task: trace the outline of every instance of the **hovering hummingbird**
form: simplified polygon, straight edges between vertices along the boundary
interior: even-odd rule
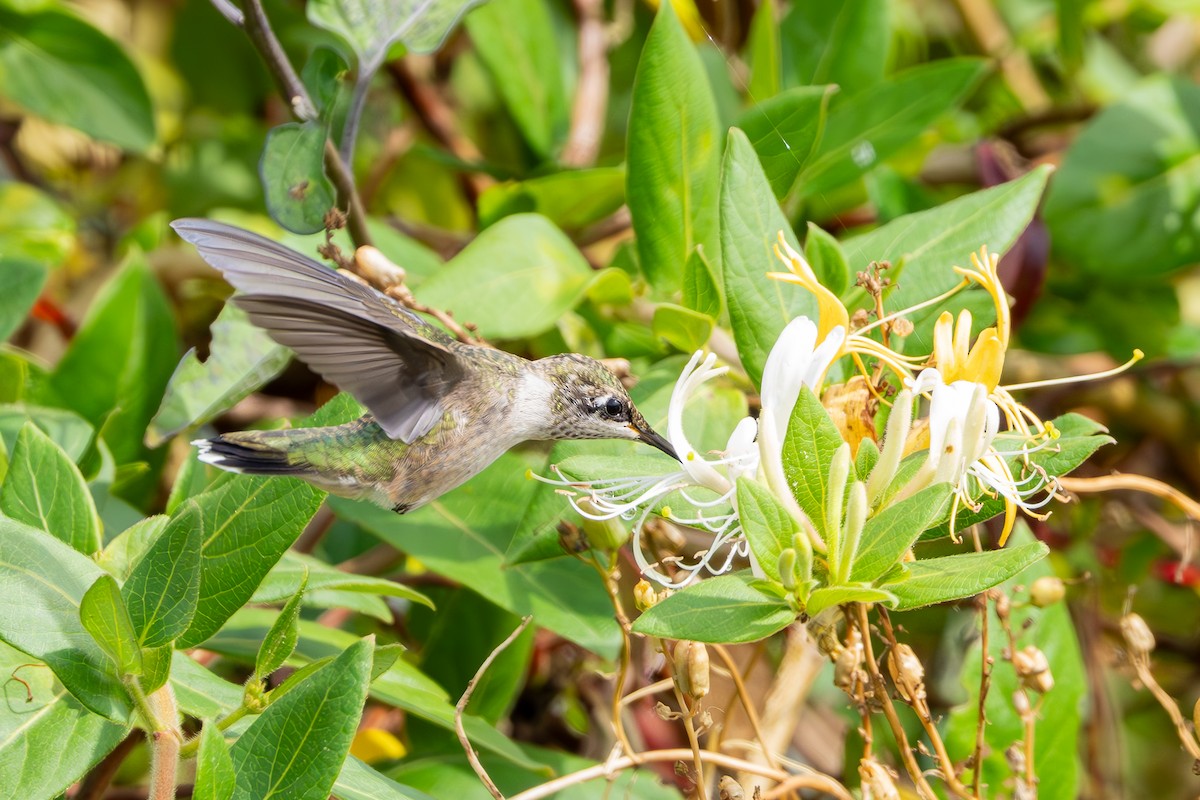
[[[171,226],[237,289],[233,301],[276,341],[288,347],[313,370],[360,401],[370,413],[348,424],[317,428],[229,433],[197,442],[200,460],[232,472],[266,475],[293,475],[340,496],[368,499],[402,514],[416,508],[467,481],[514,445],[528,440],[603,439],[641,440],[678,459],[670,443],[651,429],[615,375],[595,359],[571,353],[532,361],[498,350],[459,342],[386,295],[265,238],[232,226],[202,219],[180,219]]]

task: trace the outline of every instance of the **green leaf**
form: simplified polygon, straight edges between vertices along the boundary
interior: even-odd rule
[[[499,339],[514,339],[535,335],[551,329],[561,317],[582,299],[595,274],[576,246],[558,228],[538,214],[520,214],[505,218],[483,231],[462,251],[419,287],[417,295],[422,302],[435,308],[450,309],[457,319],[477,324],[482,335]]]
[[[868,603],[882,603],[894,608],[898,601],[897,596],[889,591],[865,585],[843,585],[839,586],[823,587],[812,591],[805,604],[805,613],[811,617],[830,607],[853,602]]]
[[[30,420],[22,426],[9,461],[7,476],[0,489],[0,512],[13,519],[41,529],[87,555],[98,552],[101,546],[100,523],[92,496],[79,470],[68,455]]]
[[[165,515],[155,515],[143,519],[133,525],[114,538],[109,543],[95,560],[107,572],[122,582],[126,580],[133,566],[149,547],[162,533],[171,518]]]
[[[766,273],[782,267],[773,250],[781,230],[792,247],[800,248],[789,223],[776,201],[750,142],[736,127],[728,136],[720,187],[720,232],[724,288],[732,329],[740,358],[751,380],[758,385],[768,353],[786,324],[799,315],[816,318],[817,306],[810,292],[766,278]]]
[[[357,728],[368,687],[373,641],[370,637],[357,642],[259,715],[233,746],[230,754],[236,777],[235,800],[269,800],[274,797],[292,800],[324,800],[329,796]]]
[[[168,643],[157,647],[144,647],[141,651],[141,657],[143,666],[142,677],[140,681],[142,690],[148,694],[163,686],[169,680],[174,650],[172,643]]]
[[[333,794],[340,800],[435,800],[431,796],[410,787],[401,784],[384,775],[357,758],[350,756],[344,762],[333,789]]]
[[[514,529],[535,489],[535,482],[524,477],[529,468],[544,469],[544,462],[534,465],[514,453],[508,453],[461,488],[408,515],[399,516],[377,506],[330,498],[330,504],[341,518],[350,520],[421,561],[430,570],[459,582],[516,615],[533,614],[535,622],[604,657],[614,657],[619,649],[619,630],[612,617],[611,605],[593,570],[576,560],[544,561],[513,566],[505,562],[505,554]]]
[[[46,280],[47,274],[45,269],[41,264],[21,258],[0,257],[0,341],[4,341],[24,323],[31,308],[37,299]]]
[[[143,153],[155,142],[155,123],[150,99],[138,71],[119,46],[95,28],[72,15],[54,10],[18,14],[0,7],[0,93],[35,114],[134,152]]]
[[[821,143],[799,177],[799,192],[806,197],[818,196],[851,182],[913,141],[941,115],[957,106],[982,77],[988,67],[983,60],[974,58],[952,58],[912,67],[865,91],[837,99],[832,103]]]
[[[236,779],[234,767],[228,746],[222,733],[212,720],[206,720],[203,725],[200,736],[200,743],[196,766],[196,776],[192,796],[194,800],[230,800],[234,792]]]
[[[480,58],[492,75],[496,89],[528,144],[542,158],[549,156],[566,132],[569,123],[570,111],[554,24],[549,6],[539,0],[491,0],[474,9],[465,19],[465,26]]]
[[[776,8],[774,3],[763,3],[758,6],[751,20],[746,46],[745,59],[752,73],[746,90],[751,99],[759,103],[779,93],[782,79],[780,34]]]
[[[1068,151],[1046,197],[1045,216],[1056,254],[1094,274],[1126,281],[1152,279],[1200,260],[1200,239],[1191,218],[1200,199],[1200,89],[1192,81],[1160,75],[1148,79],[1092,119]]]
[[[132,620],[123,600],[117,583],[110,575],[103,575],[85,592],[80,605],[80,616],[82,625],[115,663],[121,675],[137,675],[142,673],[142,654]]]
[[[677,592],[646,611],[634,622],[633,630],[639,633],[666,638],[684,639],[712,643],[735,643],[757,641],[783,629],[795,620],[796,614],[785,599],[760,587],[748,572],[711,577]]]
[[[0,255],[7,259],[37,262],[44,267],[54,268],[59,266],[67,259],[75,245],[76,220],[50,195],[27,183],[9,181],[0,183]],[[7,338],[7,334],[0,329],[0,340]],[[6,302],[9,289],[5,287]]]
[[[1078,741],[1083,725],[1082,712],[1089,683],[1068,604],[1059,603],[1040,609],[1026,603],[1012,603],[1010,625],[1018,634],[1018,646],[1035,645],[1046,655],[1056,686],[1037,701],[1034,738],[1034,769],[1038,777],[1038,795],[1049,798],[1078,798],[1080,771]],[[1012,773],[1004,752],[1013,742],[1025,739],[1025,725],[1011,702],[1020,680],[1012,668],[1002,663],[1009,644],[1006,636],[994,634],[1002,630],[993,605],[989,604],[989,656],[998,666],[991,671],[990,685],[984,708],[986,715],[983,783],[999,787]],[[950,712],[945,733],[946,743],[951,753],[967,753],[973,751],[977,729],[979,677],[983,657],[978,636],[973,636],[960,672],[968,697]],[[1032,565],[1008,581],[1004,590],[1010,594],[1017,584],[1031,585],[1037,578],[1054,574],[1047,560]],[[1033,540],[1026,524],[1019,523],[1013,534],[1014,544]],[[963,776],[966,783],[971,784],[970,770]]]
[[[255,675],[263,679],[272,673],[282,665],[295,649],[299,635],[299,616],[301,604],[308,582],[308,575],[306,570],[302,576],[299,587],[285,605],[260,646],[255,664]]]
[[[228,479],[215,488],[193,498],[200,511],[205,537],[201,553],[200,587],[196,612],[190,627],[179,639],[179,647],[193,647],[217,631],[230,615],[248,601],[263,578],[302,531],[321,503],[324,494],[295,478],[239,476]]]
[[[130,708],[128,698],[111,659],[102,651],[81,623],[79,606],[86,591],[103,573],[92,561],[60,541],[21,523],[0,516],[0,584],[5,588],[0,594],[0,639],[45,663],[78,701],[96,713],[122,723],[127,720]]]
[[[182,712],[198,719],[213,718],[229,713],[241,704],[244,692],[243,687],[223,680],[182,652],[172,650],[170,674],[171,685]]]
[[[757,153],[772,190],[777,198],[782,198],[789,193],[819,143],[826,120],[829,101],[833,93],[833,86],[810,86],[792,89],[755,105],[738,119],[736,126],[743,130]]]
[[[884,587],[899,598],[898,610],[907,610],[972,596],[1002,583],[1045,556],[1049,549],[1040,540],[992,551],[961,554],[938,558],[924,559],[908,564],[908,577],[901,581]]]
[[[304,605],[325,607],[321,600],[326,597],[344,600],[355,595],[371,595],[401,598],[433,608],[433,604],[428,596],[408,586],[386,579],[346,572],[331,566],[316,558],[288,550],[255,590],[250,602],[257,604],[277,603],[286,600],[297,592],[302,580],[307,576],[307,590]]]
[[[682,295],[682,304],[686,307],[715,319],[721,316],[724,305],[721,286],[713,268],[704,252],[701,244],[689,256],[684,268]]]
[[[655,308],[652,324],[652,329],[655,335],[662,338],[679,350],[689,353],[703,348],[709,340],[715,325],[715,320],[709,316],[682,306],[663,302]]]
[[[820,283],[836,295],[840,296],[845,293],[850,284],[851,269],[840,243],[831,235],[809,221],[804,253]]]
[[[870,583],[887,573],[917,541],[923,531],[940,519],[947,511],[954,491],[949,483],[936,483],[893,505],[888,505],[868,520],[864,526],[851,572],[851,581]]]
[[[145,459],[141,439],[163,393],[179,351],[174,319],[168,302],[142,254],[133,254],[101,291],[51,379],[53,389],[73,409],[98,428],[103,424],[105,437],[117,462],[122,464]]]
[[[563,230],[578,231],[616,212],[625,203],[625,168],[616,166],[558,172],[517,182],[499,183],[485,190],[479,197],[479,214],[481,227],[488,227],[506,216],[526,212],[538,213],[546,217]]]
[[[93,427],[78,415],[67,410],[17,404],[2,404],[0,408],[0,437],[7,453],[12,454],[20,431],[27,422],[32,422],[64,451],[73,462],[79,463],[92,445],[95,433]]]
[[[30,665],[31,656],[0,642],[0,675],[4,676],[3,687],[4,713],[0,713],[0,782],[5,796],[13,798],[57,798],[119,743],[129,730],[126,725],[116,724],[87,710],[56,681],[53,672],[37,664]],[[28,685],[28,694],[26,687],[9,676],[19,678]]]
[[[324,170],[324,157],[326,137],[326,127],[316,119],[303,123],[290,122],[275,127],[268,133],[259,166],[267,209],[275,221],[287,230],[302,234],[316,233],[324,228],[326,214],[335,205],[336,193]]]
[[[1035,213],[1050,171],[1045,165],[1016,180],[964,196],[927,211],[906,215],[870,232],[843,242],[842,246],[852,270],[863,268],[872,260],[889,260],[898,267],[890,276],[898,285],[886,297],[888,308],[901,310],[946,292],[962,279],[951,269],[952,265],[967,263],[970,255],[985,244],[991,252],[1004,253],[1025,229]],[[938,305],[910,317],[917,331],[906,339],[906,350],[928,352],[932,343],[932,322],[945,309],[957,310],[967,298],[977,293],[965,292],[957,301]],[[976,315],[977,324],[986,325],[994,316],[994,311],[986,310]]]
[[[663,294],[680,290],[684,265],[697,244],[703,244],[709,257],[719,255],[716,236],[721,130],[716,107],[701,60],[669,3],[661,4],[641,55],[634,83],[627,138],[627,198],[636,235],[641,267],[651,284]]]
[[[780,555],[784,549],[792,547],[793,536],[799,529],[798,523],[768,489],[752,479],[742,477],[737,483],[738,512],[743,531],[760,568],[770,577],[776,580],[781,579],[778,567]]]
[[[146,432],[145,439],[148,446],[156,447],[181,431],[201,425],[215,418],[282,372],[291,359],[291,350],[274,342],[264,330],[252,324],[243,310],[229,302],[211,325],[212,339],[207,360],[200,362],[193,347],[180,361],[169,381],[160,405]]]
[[[808,386],[802,386],[784,436],[782,459],[785,476],[798,504],[825,540],[837,533],[827,530],[826,510],[829,472],[834,455],[843,443],[839,429]]]
[[[410,53],[429,53],[437,49],[461,16],[481,0],[314,0],[306,6],[308,19],[312,24],[338,34],[350,45],[358,57],[360,73],[372,74],[383,62],[394,42],[402,42]]]
[[[887,0],[834,0],[830,2],[795,4],[784,18],[781,25],[786,75],[804,85],[837,84],[847,93],[853,93],[874,85],[882,79],[887,59],[891,34]]]
[[[200,587],[200,551],[206,528],[197,505],[189,502],[169,523],[136,564],[122,587],[122,595],[128,608],[140,645],[153,648],[171,643],[188,629],[195,614]]]

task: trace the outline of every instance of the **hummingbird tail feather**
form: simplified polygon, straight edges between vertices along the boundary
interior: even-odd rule
[[[220,435],[214,438],[197,440],[191,443],[199,449],[199,460],[231,472],[262,475],[289,475],[304,476],[312,472],[311,466],[304,461],[296,462],[289,454],[289,440],[283,436],[267,437],[262,431],[249,434],[235,433]]]

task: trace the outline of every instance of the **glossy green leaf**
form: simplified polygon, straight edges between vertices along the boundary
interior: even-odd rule
[[[100,523],[92,496],[79,470],[67,454],[32,422],[28,420],[19,431],[15,447],[9,457],[7,475],[0,489],[0,512],[13,519],[41,529],[87,555],[98,552],[101,545]]]
[[[128,728],[91,713],[66,691],[51,671],[38,664],[31,665],[29,655],[0,642],[0,673],[3,677],[3,711],[0,715],[0,786],[8,798],[50,798],[59,796],[118,744],[126,735]]]
[[[76,223],[74,218],[50,195],[29,184],[16,181],[0,182],[0,256],[6,259],[37,262],[44,267],[54,268],[60,266],[70,254],[76,242]],[[8,337],[0,327],[0,341]],[[6,300],[9,289],[4,292]]]
[[[748,572],[712,577],[678,591],[646,611],[634,622],[633,630],[638,633],[665,638],[683,639],[712,643],[732,643],[756,641],[783,629],[795,620],[796,614],[785,599],[758,586]]]
[[[27,422],[32,422],[64,451],[73,462],[79,463],[91,447],[94,437],[94,428],[79,415],[67,410],[19,404],[2,404],[0,408],[0,437],[8,454],[12,455],[20,431]]]
[[[689,257],[684,267],[682,298],[682,305],[716,320],[721,316],[724,304],[719,278],[701,246],[697,247]]]
[[[96,713],[122,723],[127,720],[130,708],[128,698],[117,674],[115,665],[81,624],[79,605],[86,591],[103,573],[92,561],[58,540],[36,529],[0,516],[0,584],[5,588],[0,594],[0,639],[45,663],[78,701]]]
[[[784,436],[782,459],[785,476],[798,504],[825,540],[835,533],[827,529],[826,511],[830,466],[837,451],[843,442],[840,432],[819,400],[807,386],[802,386]]]
[[[285,229],[302,234],[314,233],[324,228],[326,214],[335,205],[336,193],[324,170],[324,158],[326,135],[325,126],[315,119],[304,123],[285,123],[272,129],[267,136],[259,167],[267,208],[274,220]]]
[[[792,6],[780,25],[785,59],[784,68],[787,77],[803,85],[838,84],[847,93],[854,93],[878,83],[882,79],[887,59],[891,34],[888,0],[832,0],[828,2],[799,3]]]
[[[435,274],[421,284],[417,294],[422,302],[435,308],[450,309],[458,320],[477,324],[482,335],[502,339],[513,339],[534,335],[548,330],[582,299],[595,274],[576,246],[558,228],[538,214],[520,214],[505,218],[483,231],[464,249]]]
[[[154,448],[181,431],[201,425],[213,419],[278,375],[291,360],[291,351],[272,340],[266,332],[252,324],[244,311],[232,304],[226,304],[211,327],[212,338],[207,359],[201,363],[194,347],[182,358],[171,377],[157,412],[148,427],[145,438],[147,444]]]
[[[756,560],[765,574],[776,580],[780,579],[778,564],[782,550],[792,547],[793,534],[799,530],[799,524],[766,487],[750,478],[739,478],[737,484],[738,512],[743,531]]]
[[[181,711],[197,719],[214,718],[231,712],[241,703],[243,696],[243,687],[222,679],[181,651],[173,651],[170,672],[171,685]]]
[[[169,517],[165,515],[155,515],[141,520],[112,539],[95,560],[104,570],[121,581],[126,580],[134,565],[151,545],[162,533],[169,521]]]
[[[306,6],[309,22],[342,36],[358,56],[360,72],[372,73],[380,66],[394,43],[402,41],[409,52],[426,53],[436,50],[462,15],[481,0],[314,0]]]
[[[234,792],[236,779],[232,759],[224,736],[212,720],[204,722],[200,735],[200,743],[196,765],[196,777],[191,797],[198,800],[230,800]]]
[[[1045,216],[1056,254],[1092,273],[1120,280],[1145,280],[1200,261],[1200,240],[1193,217],[1200,198],[1200,88],[1189,80],[1159,75],[1149,79],[1092,119],[1070,148],[1046,198]]]
[[[955,58],[942,60],[909,68],[884,82],[854,95],[835,99],[831,106],[821,142],[800,176],[798,190],[803,196],[810,197],[829,192],[854,180],[913,141],[940,116],[956,107],[985,74],[986,62],[973,58]]]
[[[622,166],[562,171],[517,182],[500,183],[485,190],[479,197],[479,213],[481,226],[487,227],[509,215],[528,212],[539,213],[564,230],[577,231],[616,212],[625,203],[625,171]]]
[[[206,529],[198,507],[190,502],[167,525],[161,534],[149,547],[136,564],[122,587],[122,595],[128,608],[139,643],[145,647],[153,648],[168,644],[176,639],[188,629],[195,614],[200,588],[200,552]]]
[[[804,254],[820,283],[836,295],[840,296],[844,294],[850,285],[851,269],[840,243],[831,235],[810,221],[805,242]]]
[[[946,514],[952,497],[952,487],[947,483],[936,483],[897,503],[887,506],[867,521],[863,528],[851,573],[851,580],[869,583],[881,577],[899,562],[926,529]]]
[[[755,105],[738,119],[737,126],[743,130],[757,153],[774,195],[780,199],[788,194],[816,148],[825,125],[829,100],[833,93],[831,86],[811,86],[792,89]]]
[[[889,584],[884,587],[899,598],[898,609],[905,610],[970,597],[1004,582],[1047,554],[1048,548],[1041,541],[1032,541],[1025,544],[1013,545],[998,550],[967,553],[937,558],[922,559],[908,565],[908,577],[897,583]]]
[[[493,77],[496,88],[528,144],[542,158],[549,156],[566,132],[569,123],[570,109],[550,7],[539,0],[491,0],[474,9],[465,19],[465,26],[480,58]]]
[[[141,651],[141,657],[143,666],[142,675],[140,681],[143,691],[149,694],[167,683],[170,677],[174,649],[171,643],[155,647],[144,647]]]
[[[146,151],[155,141],[155,123],[150,99],[136,67],[116,43],[76,16],[53,9],[22,14],[0,7],[0,93],[36,115],[77,129],[93,137],[138,153]]]
[[[680,289],[684,264],[698,243],[703,245],[710,258],[719,256],[716,234],[721,130],[715,103],[701,60],[669,3],[661,5],[641,55],[634,84],[627,138],[627,197],[637,239],[641,268],[653,286],[666,294]]]
[[[428,596],[406,585],[382,578],[347,572],[331,566],[316,558],[288,550],[255,590],[250,602],[260,604],[282,602],[296,593],[303,577],[307,575],[306,605],[326,607],[321,601],[324,596],[346,599],[354,595],[401,598],[433,608],[433,604]]]
[[[368,686],[373,643],[370,638],[357,642],[259,715],[231,748],[230,754],[236,777],[235,800],[270,800],[275,797],[290,800],[325,800],[331,792],[358,725]]]
[[[860,584],[823,587],[812,591],[805,604],[805,613],[813,617],[828,608],[852,602],[865,603],[880,603],[894,608],[898,601],[896,595],[885,589]]]
[[[653,332],[679,350],[689,353],[704,348],[710,337],[715,325],[715,320],[708,315],[675,304],[663,303],[655,308],[652,324]]]
[[[281,666],[295,649],[299,635],[299,617],[301,605],[308,582],[308,575],[306,570],[302,575],[299,587],[285,605],[264,639],[259,649],[255,664],[255,675],[261,678],[268,676]]]
[[[88,590],[81,599],[80,608],[81,623],[101,648],[112,659],[120,675],[137,675],[142,673],[142,655],[136,632],[116,581],[110,575],[102,575]]]
[[[797,287],[768,279],[765,273],[783,268],[773,250],[781,230],[791,246],[800,249],[790,224],[777,203],[751,144],[741,130],[733,129],[728,137],[720,185],[720,232],[724,289],[731,325],[739,355],[748,375],[756,385],[760,382],[767,355],[787,323],[798,316],[816,317],[816,304],[811,294]]]
[[[0,341],[4,341],[24,323],[32,306],[37,299],[45,282],[47,275],[45,268],[40,264],[23,258],[0,257]]]
[[[435,800],[431,796],[411,787],[400,784],[353,756],[348,756],[343,765],[334,786],[333,793],[340,800]]]

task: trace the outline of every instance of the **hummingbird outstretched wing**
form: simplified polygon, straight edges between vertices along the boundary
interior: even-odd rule
[[[236,227],[203,219],[180,219],[170,225],[238,290],[233,300],[278,342],[294,350],[298,357],[322,377],[356,397],[369,410],[389,436],[410,443],[427,433],[445,414],[441,400],[466,374],[451,338],[387,296],[278,243]]]

